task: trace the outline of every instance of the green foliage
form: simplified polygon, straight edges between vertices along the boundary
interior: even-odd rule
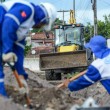
[[[101,35],[102,35],[107,38],[110,38],[110,15],[108,16],[105,15],[104,17],[104,21],[100,21],[102,20],[98,21],[98,34]]]
[[[34,33],[41,32],[43,31],[41,27],[40,29],[33,28],[34,29],[30,32]]]
[[[93,28],[93,24],[92,26],[89,22],[85,28],[84,35],[86,41],[88,42],[93,35],[93,30],[94,32]]]
[[[63,21],[61,20],[58,19],[60,18],[56,18],[55,23],[53,24],[58,25],[62,25],[63,23]]]
[[[68,73],[66,77],[68,78],[66,79],[69,79],[73,77],[74,77],[79,74],[79,72],[76,72],[72,73]]]
[[[99,20],[97,21],[98,27],[98,35],[101,35],[105,37],[106,38],[110,38],[110,15],[106,16],[105,14],[104,19],[104,21]],[[88,33],[86,33],[86,30],[84,34],[85,38],[86,41],[90,41],[89,40],[94,34],[94,26],[89,23],[88,23],[86,27],[85,26],[85,30],[87,28],[88,29]]]
[[[26,45],[25,48],[24,56],[25,55],[26,56],[29,52],[31,49],[31,44],[30,46]]]

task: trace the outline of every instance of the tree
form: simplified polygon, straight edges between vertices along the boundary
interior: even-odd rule
[[[102,20],[98,21],[98,34],[101,35],[102,35],[107,38],[110,38],[110,15],[106,16],[105,14],[104,19],[104,21],[100,21]]]
[[[106,16],[105,14],[104,16],[104,20],[102,21],[103,20],[99,20],[97,21],[98,27],[98,35],[101,35],[105,37],[106,38],[110,38],[110,15]],[[85,29],[88,29],[88,33],[86,33],[86,32],[85,30],[84,37],[85,35],[85,40],[88,41],[94,34],[94,26],[89,23],[88,23],[86,27],[85,25]]]
[[[62,25],[63,24],[63,20],[61,20],[58,18],[56,18],[54,25]]]
[[[26,45],[25,48],[24,56],[25,54],[25,56],[29,53],[31,49],[31,44],[30,46]]]
[[[93,31],[93,25],[92,25],[89,23],[87,23],[87,27],[86,25],[84,31],[85,29],[84,34],[84,36],[87,43],[93,35],[94,31],[93,33],[94,29]]]
[[[31,30],[32,33],[42,32],[44,31],[40,28],[41,29],[33,28],[32,32]]]

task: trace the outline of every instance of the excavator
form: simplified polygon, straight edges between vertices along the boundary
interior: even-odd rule
[[[41,71],[45,71],[45,75],[47,80],[61,80],[62,74],[65,74],[79,72],[85,69],[90,63],[92,59],[91,56],[92,56],[90,51],[85,50],[84,45],[85,42],[84,37],[84,31],[85,29],[83,24],[77,24],[76,21],[73,16],[73,10],[70,10],[70,17],[69,24],[62,25],[58,25],[54,27],[54,37],[55,35],[54,42],[54,51],[53,53],[41,54],[39,56],[39,66]]]

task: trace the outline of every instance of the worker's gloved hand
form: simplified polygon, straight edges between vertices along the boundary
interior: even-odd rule
[[[63,83],[64,87],[68,87],[69,82],[70,84],[70,79],[66,79]]]
[[[4,54],[3,53],[2,58],[4,62],[9,62],[7,61],[12,62],[16,62],[17,61],[17,57],[15,53],[11,52],[10,53]]]
[[[20,80],[23,85],[23,87],[19,88],[20,95],[21,94],[28,94],[29,92],[29,88],[27,83],[25,79],[20,79]]]

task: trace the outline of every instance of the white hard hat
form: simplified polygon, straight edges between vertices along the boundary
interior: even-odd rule
[[[52,4],[48,3],[41,3],[42,7],[43,5],[46,10],[48,14],[49,22],[48,24],[43,27],[45,29],[43,30],[50,31],[52,26],[52,25],[55,20],[57,16],[57,12],[55,8]]]

